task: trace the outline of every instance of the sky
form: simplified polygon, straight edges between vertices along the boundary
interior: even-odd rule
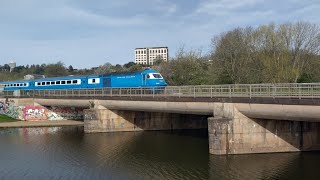
[[[134,61],[134,49],[142,47],[167,46],[169,50],[169,56],[174,57],[177,50],[182,47],[189,49],[200,49],[204,52],[209,52],[212,38],[226,31],[239,27],[251,26],[256,27],[260,25],[272,23],[276,24],[301,21],[307,21],[316,24],[320,24],[320,0],[53,0],[0,0],[0,65],[13,60],[19,65],[50,63],[61,61],[67,66],[71,65],[75,68],[89,68],[98,66],[108,62],[112,64],[124,64],[130,61]]]

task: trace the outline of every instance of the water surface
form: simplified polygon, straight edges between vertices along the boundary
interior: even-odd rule
[[[8,179],[24,177],[38,177],[52,179],[68,178],[75,179],[217,179],[221,180],[228,179],[320,179],[319,167],[320,157],[320,152],[304,153],[284,153],[226,156],[219,156],[209,155],[208,148],[208,139],[206,131],[132,132],[84,134],[82,127],[52,127],[50,128],[16,128],[0,129],[0,171],[1,177]]]

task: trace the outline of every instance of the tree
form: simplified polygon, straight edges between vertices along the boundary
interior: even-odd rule
[[[310,67],[314,65],[320,66],[316,61],[319,61],[320,45],[320,31],[317,25],[304,22],[300,22],[293,24],[286,24],[278,25],[272,24],[260,26],[255,29],[251,27],[243,28],[238,28],[215,37],[212,42],[212,58],[218,67],[220,78],[229,78],[234,83],[283,83],[298,82],[301,76],[305,77],[301,79],[311,78],[315,77],[316,72],[309,72],[316,67]]]
[[[106,74],[109,73],[114,72],[112,68],[112,64],[110,63],[105,63],[104,65],[100,66],[96,69],[94,73],[100,75]]]
[[[68,74],[66,68],[65,68],[63,63],[60,61],[55,64],[53,64],[43,65],[43,66],[45,70],[44,71],[44,75],[45,73],[46,77],[53,77],[66,76]]]
[[[71,64],[68,68],[69,73],[70,72],[73,72],[74,70],[73,66]]]
[[[123,65],[123,67],[128,69],[133,66],[137,64],[135,63],[131,61],[132,62],[129,62]]]
[[[164,62],[164,60],[162,56],[161,55],[157,55],[153,62],[154,62],[153,65],[157,65],[155,66],[159,65]]]

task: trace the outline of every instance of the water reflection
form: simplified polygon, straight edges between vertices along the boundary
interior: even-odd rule
[[[45,177],[55,179],[61,178],[90,179],[104,179],[108,178],[121,179],[302,179],[306,178],[312,179],[320,176],[315,173],[317,168],[316,163],[320,161],[320,153],[288,153],[230,156],[217,156],[209,155],[207,135],[206,131],[170,132],[143,132],[84,134],[81,127],[63,127],[61,128],[12,128],[0,130],[0,172],[2,177]]]

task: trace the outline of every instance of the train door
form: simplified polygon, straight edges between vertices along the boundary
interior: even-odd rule
[[[142,86],[147,86],[148,84],[148,79],[149,75],[147,74],[143,74],[142,77]]]
[[[111,78],[103,78],[103,87],[111,87]]]
[[[146,79],[145,78],[145,74],[142,74],[142,84],[140,85],[145,86]]]

